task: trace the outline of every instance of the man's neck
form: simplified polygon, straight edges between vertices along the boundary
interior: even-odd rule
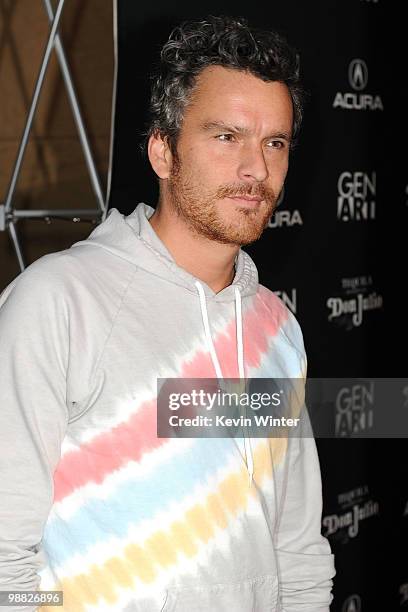
[[[234,263],[239,247],[235,245],[224,244],[193,233],[182,219],[173,214],[169,215],[159,207],[148,220],[158,236],[172,255],[177,264],[197,278],[205,282],[216,294],[232,283],[235,275]]]

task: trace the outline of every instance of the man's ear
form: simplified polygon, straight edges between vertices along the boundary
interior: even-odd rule
[[[162,136],[159,131],[157,131],[150,136],[148,143],[148,156],[153,169],[160,179],[166,179],[169,177],[171,168],[172,157],[167,138]]]

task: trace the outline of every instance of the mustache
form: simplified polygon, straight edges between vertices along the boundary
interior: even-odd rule
[[[271,203],[273,203],[278,199],[274,192],[270,189],[261,184],[254,186],[250,189],[248,185],[226,185],[221,187],[217,189],[216,195],[217,199],[222,199],[226,197],[236,197],[243,196],[260,197],[261,199]]]

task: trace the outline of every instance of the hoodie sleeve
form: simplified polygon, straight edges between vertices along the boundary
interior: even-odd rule
[[[46,268],[33,264],[7,287],[0,296],[0,526],[0,591],[38,590],[40,580],[38,573],[46,565],[41,542],[44,527],[53,501],[53,474],[60,457],[61,446],[68,419],[66,399],[67,318],[57,278],[50,278]],[[34,612],[36,605],[6,607],[10,611]]]
[[[279,523],[276,530],[275,537],[280,582],[281,612],[328,612],[333,596],[331,592],[335,573],[334,560],[328,540],[321,535],[322,497],[321,475],[316,445],[312,436],[310,420],[304,407],[300,431],[289,438],[285,464],[283,468],[283,489],[279,512]]]

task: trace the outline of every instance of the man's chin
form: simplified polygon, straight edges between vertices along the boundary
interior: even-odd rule
[[[226,237],[230,238],[231,243],[238,244],[243,246],[248,245],[256,241],[260,238],[267,227],[272,214],[267,211],[242,209],[238,206],[234,215],[221,215],[224,227],[224,233]]]
[[[241,224],[241,227],[237,227],[235,228],[230,226],[229,228],[225,230],[224,235],[227,241],[238,246],[246,246],[251,244],[259,240],[263,233],[265,227],[258,227],[243,228]]]

